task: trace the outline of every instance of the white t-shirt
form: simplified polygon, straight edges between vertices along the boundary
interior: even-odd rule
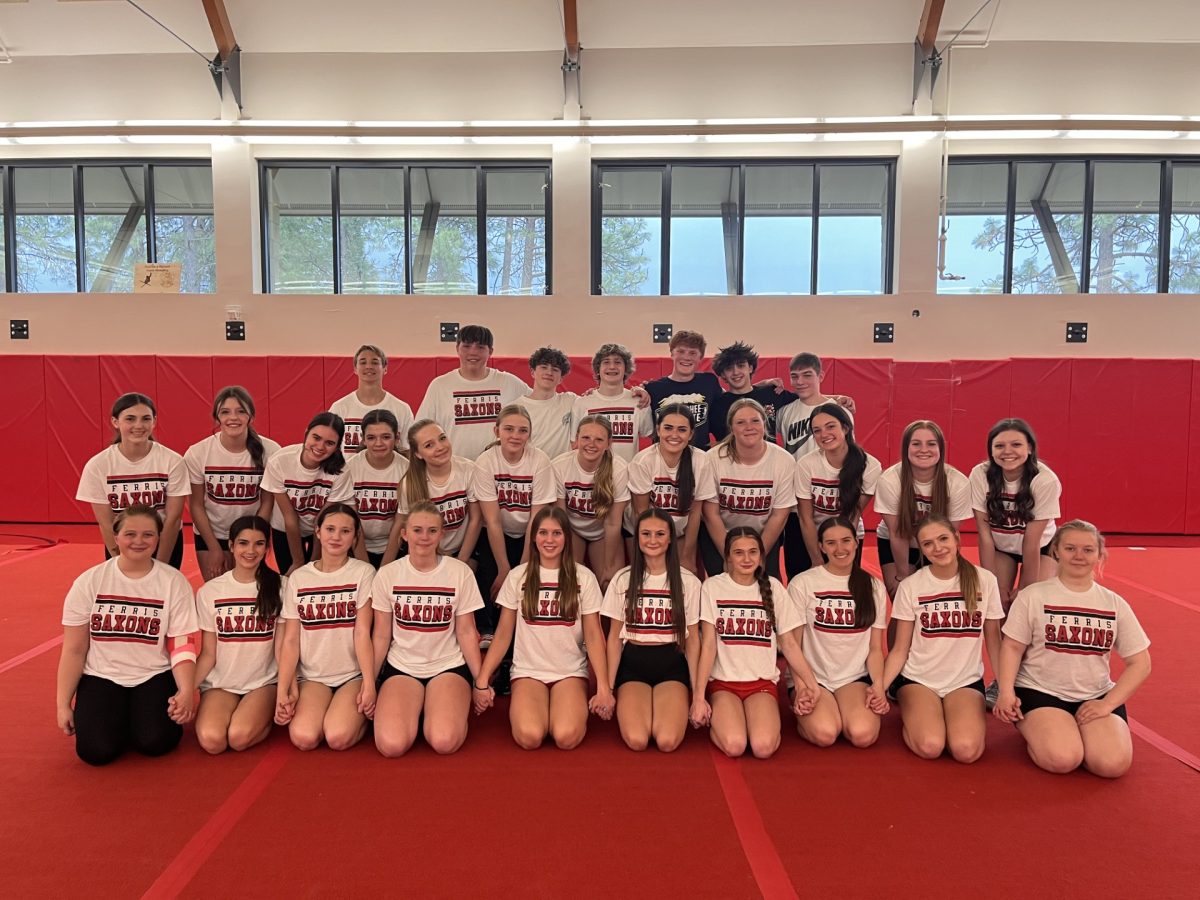
[[[1015,680],[1016,686],[1034,689],[1070,701],[1085,701],[1105,695],[1114,685],[1110,672],[1110,654],[1114,649],[1120,657],[1127,658],[1148,648],[1150,641],[1128,603],[1114,592],[1098,584],[1083,592],[1072,591],[1056,578],[1032,585],[1020,591],[1014,601],[1002,630],[1004,635],[1027,646]]]
[[[769,578],[775,615],[775,628],[764,605],[758,584],[738,585],[727,572],[705,580],[701,591],[700,620],[713,624],[716,631],[716,656],[710,676],[712,680],[735,682],[765,680],[775,683],[778,679],[776,631],[788,632],[800,624],[793,605],[781,583],[773,578]]]
[[[215,537],[223,540],[228,539],[230,525],[240,517],[256,514],[260,503],[259,487],[264,469],[256,466],[248,449],[238,453],[230,452],[222,446],[219,435],[215,434],[191,446],[183,455],[191,485],[205,484],[204,507]],[[281,447],[272,440],[261,436],[264,465]]]
[[[631,390],[625,389],[617,397],[609,397],[596,392],[576,398],[572,411],[572,421],[576,426],[585,417],[591,415],[604,415],[612,427],[612,452],[629,463],[639,451],[640,437],[653,435],[654,424],[648,408],[639,408],[637,399]]]
[[[970,488],[967,478],[954,467],[947,465],[945,469],[948,494],[948,504],[947,515],[950,520],[957,523],[972,518]],[[874,509],[881,517],[885,514],[896,515],[900,512],[901,463],[897,463],[881,473],[875,486]],[[932,509],[933,482],[913,481],[918,521],[927,517]],[[882,540],[889,540],[890,534],[886,522],[882,518],[876,529],[877,536]],[[918,547],[915,535],[910,539],[910,547]]]
[[[63,626],[88,626],[89,639],[83,673],[127,687],[136,686],[171,668],[167,639],[188,635],[198,630],[194,597],[188,581],[179,571],[155,560],[150,572],[140,578],[130,578],[120,571],[117,557],[86,570],[75,579],[65,598],[62,621]]]
[[[517,611],[511,678],[531,678],[548,684],[571,677],[586,678],[588,673],[587,655],[582,623],[582,616],[600,613],[602,602],[600,590],[593,572],[576,563],[579,592],[577,614],[573,619],[563,619],[559,612],[558,583],[559,569],[540,568],[538,611],[534,619],[526,619],[522,613],[523,588],[528,565],[523,563],[509,573],[497,597],[497,605]]]
[[[833,691],[868,674],[867,660],[870,650],[870,628],[857,628],[854,624],[855,602],[849,590],[848,577],[836,576],[823,566],[817,566],[793,578],[788,587],[801,623],[805,625],[803,651],[820,685]],[[881,582],[872,577],[875,617],[871,628],[885,629],[887,620],[887,594]]]
[[[352,481],[347,469],[336,475],[330,475],[319,468],[307,469],[300,463],[303,444],[294,444],[283,448],[269,458],[260,485],[260,490],[276,494],[285,494],[297,513],[301,536],[313,535],[316,519],[324,505],[331,502],[352,502],[354,493]],[[277,502],[273,507],[271,519],[272,529],[285,532],[285,520]]]
[[[659,451],[659,446],[655,444],[639,452],[629,465],[628,480],[630,494],[649,495],[650,506],[663,510],[671,516],[677,538],[685,534],[691,509],[679,509],[678,467],[670,468]],[[709,455],[698,448],[689,445],[686,450],[691,456],[694,489],[692,502],[716,499],[716,487],[709,471]]]
[[[1034,504],[1032,520],[1048,520],[1039,545],[1043,547],[1049,544],[1057,529],[1056,520],[1060,515],[1061,482],[1055,473],[1043,462],[1038,462],[1039,471],[1030,484]],[[1021,554],[1026,524],[1015,514],[1016,498],[1021,482],[1005,480],[1002,498],[1004,508],[1008,514],[1002,522],[988,521],[996,549],[1004,552]],[[988,489],[987,474],[988,462],[982,462],[973,468],[969,477],[972,508],[986,514]]]
[[[926,687],[943,697],[952,691],[974,683],[983,677],[984,620],[1002,620],[1004,616],[996,578],[991,572],[975,566],[981,595],[973,615],[968,613],[957,575],[946,581],[934,576],[931,568],[921,568],[900,583],[893,607],[892,620],[914,621],[914,628],[910,649],[901,675]]]
[[[557,499],[565,501],[568,518],[573,531],[585,540],[592,541],[600,539],[604,532],[604,519],[596,516],[593,497],[595,474],[584,471],[580,466],[577,451],[568,451],[552,461]],[[612,460],[613,503],[629,502],[630,496],[628,485],[628,465],[614,454]]]
[[[834,402],[828,398],[823,398],[815,405],[808,405],[803,400],[797,399],[779,409],[776,414],[776,431],[783,447],[797,459],[819,450],[818,445],[811,438],[811,415],[819,406]],[[852,421],[854,416],[848,410],[844,410]]]
[[[362,675],[354,644],[354,629],[357,613],[370,599],[370,586],[376,571],[366,562],[351,558],[336,572],[324,573],[316,568],[317,562],[309,563],[296,570],[288,580],[283,595],[282,618],[300,620],[300,649],[298,674],[301,679],[314,681],[335,689]]]
[[[613,577],[606,592],[601,610],[602,615],[622,622],[619,638],[622,642],[631,641],[641,644],[670,644],[676,642],[674,619],[667,572],[658,575],[646,574],[639,593],[633,623],[626,621],[626,598],[631,570],[626,566]],[[680,572],[683,591],[683,605],[686,637],[699,620],[701,583],[695,575],[681,567]]]
[[[136,462],[128,460],[121,452],[118,444],[111,444],[87,462],[82,472],[75,499],[90,504],[106,504],[116,513],[135,504],[144,504],[164,515],[167,497],[190,497],[191,489],[186,465],[181,455],[154,441],[147,455]]]
[[[442,514],[444,524],[439,546],[440,552],[449,555],[457,555],[465,538],[470,503],[476,503],[473,484],[475,473],[475,462],[453,455],[451,462],[451,471],[445,482],[437,483],[430,477],[426,476],[426,485],[430,501],[436,505]],[[398,489],[398,513],[406,517],[409,511],[405,485],[401,484]]]
[[[397,448],[402,449],[407,447],[407,432],[414,420],[411,408],[406,402],[385,391],[383,400],[374,405],[365,405],[358,400],[356,393],[352,392],[338,400],[330,407],[330,411],[341,417],[345,425],[345,430],[342,445],[342,451],[348,458],[362,450],[363,436],[361,423],[364,416],[372,410],[383,409],[392,412],[398,423]]]
[[[551,460],[545,453],[530,445],[526,445],[521,460],[511,464],[504,458],[501,447],[497,445],[486,450],[477,460],[473,485],[476,498],[479,502],[495,501],[498,505],[502,529],[509,537],[518,538],[524,535],[529,522],[533,505],[554,504],[556,498],[554,476]]]
[[[502,408],[523,398],[530,388],[518,377],[509,373],[489,368],[485,377],[478,381],[468,381],[456,370],[438,376],[430,382],[425,396],[417,412],[417,420],[430,419],[440,425],[449,437],[456,454],[473,459],[477,458],[494,438],[496,418]]]
[[[841,470],[830,465],[822,451],[803,455],[796,463],[796,479],[795,484],[797,500],[812,500],[814,523],[818,526],[826,519],[839,515],[840,494],[839,477]],[[862,478],[861,495],[867,497],[873,496],[882,470],[881,463],[870,454],[866,454],[866,463]],[[860,515],[857,520],[857,533],[860,539],[865,533]]]
[[[710,489],[719,507],[720,518],[727,528],[749,526],[762,530],[774,509],[790,509],[796,507],[794,480],[796,462],[783,449],[774,444],[766,443],[764,456],[755,464],[736,463],[726,455],[727,447],[717,446],[708,451]]]
[[[388,662],[399,671],[418,678],[427,678],[466,664],[455,629],[456,617],[470,614],[484,606],[472,571],[467,565],[451,557],[441,556],[436,567],[428,572],[419,572],[407,555],[381,568],[374,578],[371,590],[371,601],[373,610],[391,613],[392,639],[388,652]]]
[[[196,601],[200,629],[216,635],[216,651],[214,666],[200,686],[202,690],[213,688],[244,694],[277,681],[278,673],[275,651],[276,616],[261,618],[256,614],[257,584],[237,582],[231,570],[204,584],[197,593]],[[281,599],[287,582],[286,577],[281,588]]]
[[[550,398],[543,400],[537,400],[530,396],[523,397],[517,402],[526,408],[530,416],[531,424],[531,444],[544,452],[552,459],[569,450],[574,437],[574,428],[572,422],[572,409],[578,396],[571,392],[559,392]]]
[[[353,494],[353,504],[360,515],[367,551],[380,554],[386,550],[388,537],[398,509],[397,485],[409,468],[409,461],[396,453],[386,469],[375,469],[369,461],[367,452],[353,456],[348,463],[345,471],[351,483]]]

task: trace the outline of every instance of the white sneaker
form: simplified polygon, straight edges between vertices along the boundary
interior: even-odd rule
[[[998,701],[999,693],[999,686],[997,680],[993,680],[987,687],[984,694],[985,700],[985,705],[987,710],[992,710]]]

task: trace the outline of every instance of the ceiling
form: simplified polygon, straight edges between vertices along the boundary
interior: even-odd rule
[[[247,53],[301,53],[334,52],[421,53],[562,51],[561,0],[422,0],[224,0],[240,47]],[[579,0],[579,35],[586,54],[588,49],[906,44],[913,41],[924,0],[762,0],[739,4],[716,0]],[[965,41],[1001,41],[1171,43],[1200,41],[1200,2],[1180,0],[993,0],[962,36]],[[124,0],[0,0],[0,41],[12,56],[39,55],[186,53],[186,48]],[[207,56],[215,53],[215,45],[199,0],[138,0],[139,4]],[[977,11],[984,0],[946,0],[939,40],[946,41]]]

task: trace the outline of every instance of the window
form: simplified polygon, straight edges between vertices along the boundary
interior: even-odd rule
[[[593,292],[606,295],[875,294],[890,292],[894,166],[891,160],[771,161],[758,162],[689,160],[664,163],[597,162],[593,206]]]
[[[0,170],[0,204],[5,210],[4,228],[0,232],[0,290],[24,292],[132,292],[136,265],[142,262],[181,262],[181,287],[184,292],[211,292],[215,290],[215,257],[210,163],[197,161],[162,163],[122,160],[90,163],[17,163]]]
[[[1153,158],[1047,158],[1014,160],[952,159],[947,176],[947,218],[949,223],[944,260],[946,272],[962,278],[940,278],[939,293],[1000,292],[1018,294],[1200,292],[1200,161]]]
[[[547,164],[323,162],[266,162],[262,167],[264,289],[273,293],[422,294],[549,294],[549,211],[550,170]]]

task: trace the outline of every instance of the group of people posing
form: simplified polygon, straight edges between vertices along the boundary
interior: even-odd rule
[[[532,385],[489,366],[494,337],[484,326],[465,326],[457,337],[458,369],[434,378],[417,413],[382,387],[388,358],[369,344],[353,356],[358,389],[312,418],[300,442],[282,447],[254,431],[254,401],[241,386],[223,388],[213,402],[214,434],[178,455],[153,439],[157,411],[149,396],[126,393],[112,406],[113,443],[84,466],[77,499],[92,504],[109,559],[79,576],[67,596],[57,691],[58,722],[85,761],[102,765],[130,748],[153,756],[172,750],[193,718],[198,741],[210,753],[253,746],[282,724],[298,748],[348,749],[372,730],[380,753],[401,756],[421,737],[438,753],[455,752],[466,738],[470,713],[483,714],[507,690],[512,737],[523,748],[578,745],[591,715],[615,719],[628,746],[673,751],[691,723],[728,755],[772,756],[781,742],[781,682],[800,736],[816,745],[873,745],[891,705],[899,705],[904,743],[918,756],[972,762],[984,752],[987,708],[1019,729],[1037,766],[1057,773],[1084,767],[1107,778],[1124,774],[1133,757],[1124,704],[1150,672],[1149,641],[1126,601],[1094,580],[1105,555],[1104,537],[1086,521],[1058,523],[1061,486],[1023,419],[1003,419],[987,435],[986,458],[966,476],[947,464],[945,439],[937,423],[919,419],[904,430],[897,463],[886,470],[855,441],[853,399],[821,394],[822,361],[803,352],[790,363],[790,392],[777,380],[754,382],[758,354],[741,342],[721,350],[703,373],[704,337],[681,330],[671,340],[672,374],[631,389],[633,358],[621,344],[605,344],[592,357],[596,388],[581,396],[558,389],[571,363],[549,346],[529,357]],[[188,502],[203,585],[195,595],[180,571],[183,503]],[[874,497],[881,581],[862,566],[863,512]],[[963,557],[959,527],[977,522],[980,566]],[[1114,684],[1109,663],[1114,650],[1126,665]],[[983,684],[985,650],[997,679]]]

